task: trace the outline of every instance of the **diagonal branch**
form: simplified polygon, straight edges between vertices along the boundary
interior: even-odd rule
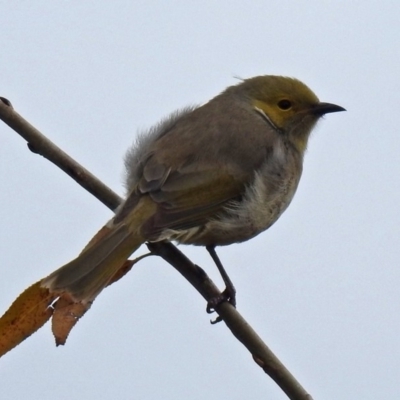
[[[60,168],[111,210],[115,210],[121,202],[121,198],[92,174],[84,168],[49,140],[15,111],[7,99],[0,97],[0,118],[28,142],[28,146],[30,150],[46,158]],[[312,400],[312,398],[274,354],[234,307],[228,301],[216,306],[216,311],[234,335],[251,353],[255,362],[277,383],[290,399],[297,400]],[[208,301],[221,293],[216,286],[201,268],[194,264],[171,243],[164,242],[149,243],[148,246],[151,252],[163,258],[188,280],[191,285]]]

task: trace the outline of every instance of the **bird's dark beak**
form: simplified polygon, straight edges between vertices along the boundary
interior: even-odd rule
[[[312,107],[312,112],[316,115],[321,116],[328,113],[331,113],[345,111],[347,110],[342,107],[334,104],[322,102],[321,102]]]

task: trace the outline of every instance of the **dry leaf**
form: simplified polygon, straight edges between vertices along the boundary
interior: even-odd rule
[[[15,300],[7,311],[0,319],[0,357],[19,344],[45,324],[52,315],[53,311],[51,304],[59,295],[50,293],[48,289],[42,288],[39,281],[28,288]]]
[[[75,302],[69,295],[65,293],[60,297],[54,305],[54,311],[52,319],[52,330],[57,346],[64,345],[69,334],[72,329],[78,321],[84,314],[90,308],[91,304],[84,304],[80,302]]]

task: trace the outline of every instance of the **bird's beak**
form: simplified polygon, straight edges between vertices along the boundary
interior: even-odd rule
[[[313,107],[311,111],[316,115],[321,116],[328,113],[329,113],[345,111],[347,110],[338,105],[333,104],[329,103],[321,102],[313,106]]]

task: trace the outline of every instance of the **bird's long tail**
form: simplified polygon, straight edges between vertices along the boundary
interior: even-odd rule
[[[69,294],[75,302],[89,303],[98,295],[133,252],[146,240],[142,233],[142,227],[156,212],[157,206],[149,196],[142,196],[139,201],[125,204],[123,219],[119,218],[119,222],[111,221],[100,230],[89,243],[77,258],[53,272],[41,281],[41,286],[48,289],[52,293]]]
[[[128,258],[144,241],[141,236],[132,232],[126,224],[122,224],[110,228],[106,226],[100,231],[100,238],[95,237],[78,257],[55,271],[47,277],[42,280],[42,286],[47,288],[52,292],[68,293],[76,301],[86,303],[90,302],[97,296]]]

